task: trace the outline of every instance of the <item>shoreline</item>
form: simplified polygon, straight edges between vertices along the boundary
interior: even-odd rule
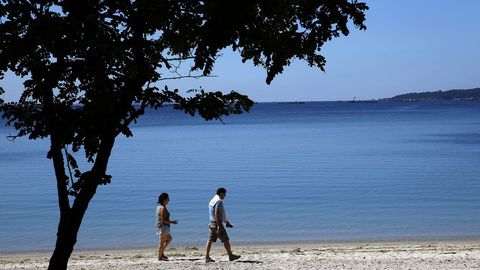
[[[332,240],[272,241],[251,242],[231,241],[232,249],[280,249],[302,247],[336,247],[359,246],[378,246],[389,245],[393,246],[428,245],[480,245],[480,236],[478,237],[441,237],[409,238],[379,239],[351,240]],[[74,249],[72,256],[85,254],[110,253],[132,253],[139,252],[143,253],[157,250],[156,245],[142,246],[134,246],[114,247],[84,248]],[[0,258],[5,257],[40,256],[50,256],[53,251],[53,246],[51,250],[31,250],[9,251],[0,251]],[[204,250],[204,244],[192,244],[182,243],[176,244],[173,242],[166,248],[175,251]],[[222,251],[223,247],[222,242],[218,241],[212,246],[212,250],[218,249]]]
[[[302,240],[296,241],[292,240],[252,241],[239,241],[231,240],[232,248],[285,248],[299,246],[338,246],[361,245],[377,245],[390,244],[395,245],[434,244],[480,244],[480,236],[467,236],[463,237],[447,236],[445,237],[423,237],[401,238],[377,239],[340,240],[336,239],[324,240]],[[147,251],[156,249],[156,245],[128,245],[121,247],[117,246],[107,247],[74,248],[72,256],[76,253],[93,253],[135,251]],[[7,256],[37,255],[42,256],[49,255],[53,252],[53,248],[46,250],[26,250],[0,251],[0,258]],[[173,241],[168,248],[176,250],[204,249],[204,243],[176,243]],[[216,246],[223,247],[219,240],[212,248]]]
[[[330,246],[347,245],[402,244],[422,244],[427,243],[448,244],[480,244],[480,236],[445,236],[439,237],[424,237],[390,238],[381,238],[345,240],[341,239],[311,240],[283,240],[261,241],[241,241],[231,240],[232,246],[241,248],[248,247],[270,248],[281,247],[289,247],[298,245],[307,246],[321,246],[326,245]],[[78,252],[84,253],[89,252],[121,251],[142,250],[156,249],[156,245],[128,245],[121,247],[117,246],[107,247],[98,247],[74,248],[73,253]],[[54,247],[51,249],[27,250],[14,250],[10,251],[0,250],[0,257],[5,256],[17,255],[48,254],[52,252]],[[204,248],[204,242],[178,243],[174,240],[169,246],[169,248],[181,249],[190,248]]]

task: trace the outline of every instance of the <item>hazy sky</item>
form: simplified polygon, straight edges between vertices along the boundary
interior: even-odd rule
[[[190,79],[169,82],[169,88],[177,87],[181,90],[202,87],[207,90],[236,90],[251,97],[255,101],[267,101],[350,100],[354,98],[365,99],[388,97],[407,92],[473,88],[480,87],[480,19],[478,15],[480,11],[480,0],[364,0],[370,8],[366,14],[367,31],[362,31],[352,28],[349,36],[336,39],[325,45],[322,51],[327,60],[326,73],[308,66],[305,62],[296,61],[281,74],[276,77],[270,85],[265,84],[266,72],[250,63],[242,64],[239,57],[230,51],[226,51],[213,70],[214,78]],[[5,86],[7,100],[17,99],[19,93],[17,81],[9,76],[0,85]]]

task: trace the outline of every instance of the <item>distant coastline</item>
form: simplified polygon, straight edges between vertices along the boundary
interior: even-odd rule
[[[398,95],[388,98],[369,99],[367,100],[359,99],[355,97],[351,100],[340,100],[336,102],[361,103],[367,103],[390,102],[408,102],[431,101],[475,101],[480,100],[480,88],[474,88],[472,89],[462,89],[442,90],[426,92],[414,92]],[[301,102],[295,101],[293,102],[279,102],[277,103],[292,104],[302,104],[306,102]]]
[[[271,103],[291,105],[301,105],[316,102],[330,102],[353,103],[367,103],[390,102],[409,102],[432,101],[476,101],[480,100],[480,88],[474,88],[472,89],[461,89],[443,90],[424,92],[413,92],[402,94],[387,98],[360,99],[355,96],[350,100],[329,100],[325,101],[313,100],[304,100],[282,101],[256,101],[255,104],[264,103]],[[174,107],[173,103],[162,104],[162,107]],[[74,104],[75,107],[81,107],[82,105],[78,104]],[[140,106],[140,104],[135,104],[136,108]]]
[[[440,90],[432,92],[422,92],[416,93],[416,92],[399,95],[389,98],[383,100],[390,101],[410,102],[421,101],[447,100],[460,100],[464,101],[471,100],[480,100],[480,88],[475,88],[473,89],[456,89],[444,91]]]

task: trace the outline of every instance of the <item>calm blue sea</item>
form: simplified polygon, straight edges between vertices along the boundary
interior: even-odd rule
[[[228,231],[233,243],[320,240],[359,240],[443,237],[480,237],[480,101],[456,101],[452,102],[369,103],[312,102],[303,104],[260,103],[256,105],[251,113],[225,118],[223,122],[205,122],[169,108],[147,113],[133,129],[134,138],[119,138],[112,154],[108,172],[114,177],[110,185],[100,187],[88,210],[81,228],[76,248],[96,248],[154,246],[158,240],[155,231],[155,210],[157,197],[162,192],[169,192],[171,200],[169,207],[173,219],[181,221],[172,227],[173,245],[202,245],[207,237],[208,203],[218,187],[224,186],[228,191],[225,203],[229,217],[236,227]],[[53,249],[59,213],[52,167],[46,156],[49,141],[20,139],[12,143],[4,138],[13,131],[2,126],[0,132],[0,252]]]

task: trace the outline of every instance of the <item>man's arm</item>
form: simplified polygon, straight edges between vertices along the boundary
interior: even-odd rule
[[[222,221],[223,214],[222,211],[221,207],[222,208],[220,204],[222,202],[219,202],[215,207],[215,217],[217,225],[217,232],[219,233],[223,231],[224,229]]]

